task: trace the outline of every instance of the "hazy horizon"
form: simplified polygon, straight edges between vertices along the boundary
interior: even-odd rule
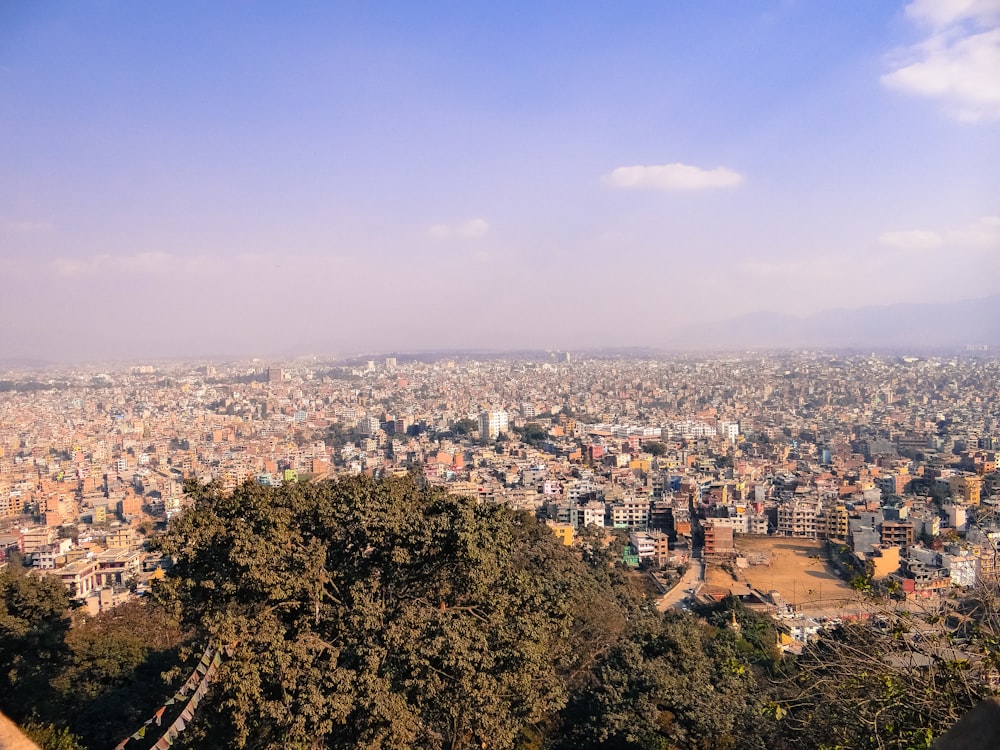
[[[325,352],[670,347],[667,331],[765,310],[804,317],[825,310],[983,298],[996,292],[1000,255],[1000,0],[695,3],[510,4],[486,7],[457,3],[140,4],[93,0],[76,3],[8,2],[0,13],[0,356],[63,361]]]

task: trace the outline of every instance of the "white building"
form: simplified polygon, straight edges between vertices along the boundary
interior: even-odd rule
[[[363,435],[372,435],[378,432],[380,428],[380,423],[379,419],[373,416],[367,416],[360,418],[357,424],[357,431]]]
[[[740,427],[738,422],[722,421],[719,426],[719,433],[724,438],[731,441],[735,441],[736,437],[740,434]]]
[[[822,510],[822,504],[817,500],[813,501],[802,499],[797,499],[780,504],[777,509],[778,535],[816,539],[817,535],[817,529],[816,520]]]
[[[575,529],[580,529],[591,525],[601,527],[605,526],[606,507],[605,503],[598,501],[594,501],[581,505],[576,505],[569,517]]]
[[[502,410],[490,410],[480,413],[479,418],[479,431],[482,438],[490,440],[495,440],[500,434],[508,432],[508,415],[506,411]]]

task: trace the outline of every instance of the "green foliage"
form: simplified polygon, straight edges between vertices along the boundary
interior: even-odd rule
[[[376,482],[362,476],[326,483],[266,488],[247,483],[228,495],[214,487],[192,488],[198,504],[176,520],[162,545],[178,562],[157,595],[183,609],[186,618],[206,634],[234,646],[236,657],[224,664],[213,697],[203,704],[188,741],[199,746],[308,747],[429,748],[512,747],[522,730],[559,708],[565,700],[564,676],[580,669],[589,649],[573,650],[568,635],[600,632],[591,611],[597,588],[586,567],[529,516],[426,488],[408,477]]]
[[[44,703],[48,690],[48,677],[60,664],[65,652],[65,636],[69,627],[68,608],[69,601],[66,589],[58,578],[32,575],[12,564],[0,571],[0,709],[8,713],[16,720],[26,718],[34,707]]]
[[[135,730],[172,692],[207,639],[219,640],[233,649],[176,747],[315,748],[511,749],[730,750],[850,748],[922,748],[989,692],[990,677],[1000,665],[1000,609],[996,590],[981,591],[931,618],[900,617],[878,632],[867,625],[844,626],[809,645],[798,659],[777,656],[774,623],[731,597],[690,614],[659,614],[619,563],[624,534],[591,527],[580,530],[577,548],[563,547],[546,527],[503,506],[450,496],[425,484],[417,473],[380,482],[362,476],[265,488],[249,482],[228,494],[218,485],[188,484],[196,505],[174,520],[159,545],[178,562],[150,600],[137,600],[92,618],[70,610],[66,591],[57,578],[36,577],[12,566],[0,572],[0,708],[26,725],[46,748],[110,747]]]
[[[546,429],[537,423],[531,422],[526,424],[521,432],[521,437],[524,442],[531,444],[537,444],[549,438],[549,435]]]
[[[451,428],[452,432],[457,435],[466,435],[478,429],[478,424],[475,420],[464,418],[452,423]]]
[[[842,747],[857,750],[907,750],[930,747],[930,742],[991,692],[981,661],[956,658],[957,654],[930,641],[923,650],[896,632],[879,633],[866,624],[844,625],[808,647],[799,658],[783,665],[784,677],[777,675],[768,685],[775,702],[788,712],[780,723],[781,734],[793,747],[808,749]]]
[[[642,449],[653,456],[660,457],[666,454],[667,448],[665,444],[659,441],[649,441],[647,442],[643,442]]]
[[[22,723],[44,748],[73,748],[83,744],[94,747],[111,746],[148,716],[164,698],[167,691],[160,674],[178,663],[177,647],[183,638],[178,622],[166,612],[139,599],[89,619],[77,611],[72,629],[68,595],[59,578],[32,575],[12,567],[0,571],[0,709]]]
[[[60,707],[59,722],[68,722],[90,747],[112,746],[142,723],[160,705],[170,692],[161,675],[180,664],[180,651],[187,638],[175,616],[157,604],[146,600],[134,600],[92,617],[80,616],[65,638],[67,653],[62,667],[49,681],[54,692],[49,702]]]
[[[663,617],[646,618],[638,629],[615,645],[594,671],[594,684],[577,694],[565,714],[565,732],[560,748],[613,748],[623,750],[670,750],[674,748],[725,749],[763,747],[764,728],[767,724],[754,676],[739,652],[737,635],[728,630],[708,627],[689,614],[671,613]]]
[[[739,598],[729,595],[717,604],[698,608],[698,612],[704,617],[709,624],[720,629],[730,627],[734,617],[739,628],[736,644],[737,649],[745,659],[751,663],[773,666],[781,659],[776,649],[777,633],[774,621],[768,616],[754,611],[745,606]]]
[[[871,578],[867,575],[856,575],[850,582],[850,586],[857,591],[864,593],[870,592],[872,588],[871,585]]]
[[[44,724],[36,722],[29,722],[20,729],[29,737],[43,750],[87,750],[86,746],[82,743],[81,738],[73,734],[65,727],[60,728],[53,724]]]

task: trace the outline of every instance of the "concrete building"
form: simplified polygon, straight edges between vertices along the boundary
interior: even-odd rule
[[[488,410],[480,413],[479,418],[479,430],[481,438],[488,440],[495,440],[502,433],[507,433],[509,420],[507,411],[501,410]]]
[[[817,539],[817,518],[822,511],[822,507],[818,500],[795,499],[778,505],[777,512],[777,533],[784,536]]]
[[[719,519],[707,519],[703,525],[704,533],[704,554],[708,557],[720,557],[735,556],[736,552],[733,538],[733,527],[719,523]]]
[[[649,523],[650,503],[648,498],[627,497],[614,502],[610,506],[611,524],[613,528],[646,529]]]

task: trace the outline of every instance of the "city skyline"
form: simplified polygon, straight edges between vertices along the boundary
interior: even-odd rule
[[[883,4],[774,2],[633,5],[517,4],[488,9],[452,4],[135,5],[113,2],[9,4],[0,13],[0,321],[4,355],[57,361],[282,353],[629,346],[670,347],[670,331],[766,310],[803,317],[828,310],[981,298],[995,292],[1000,239],[1000,3],[995,0],[918,0]]]

